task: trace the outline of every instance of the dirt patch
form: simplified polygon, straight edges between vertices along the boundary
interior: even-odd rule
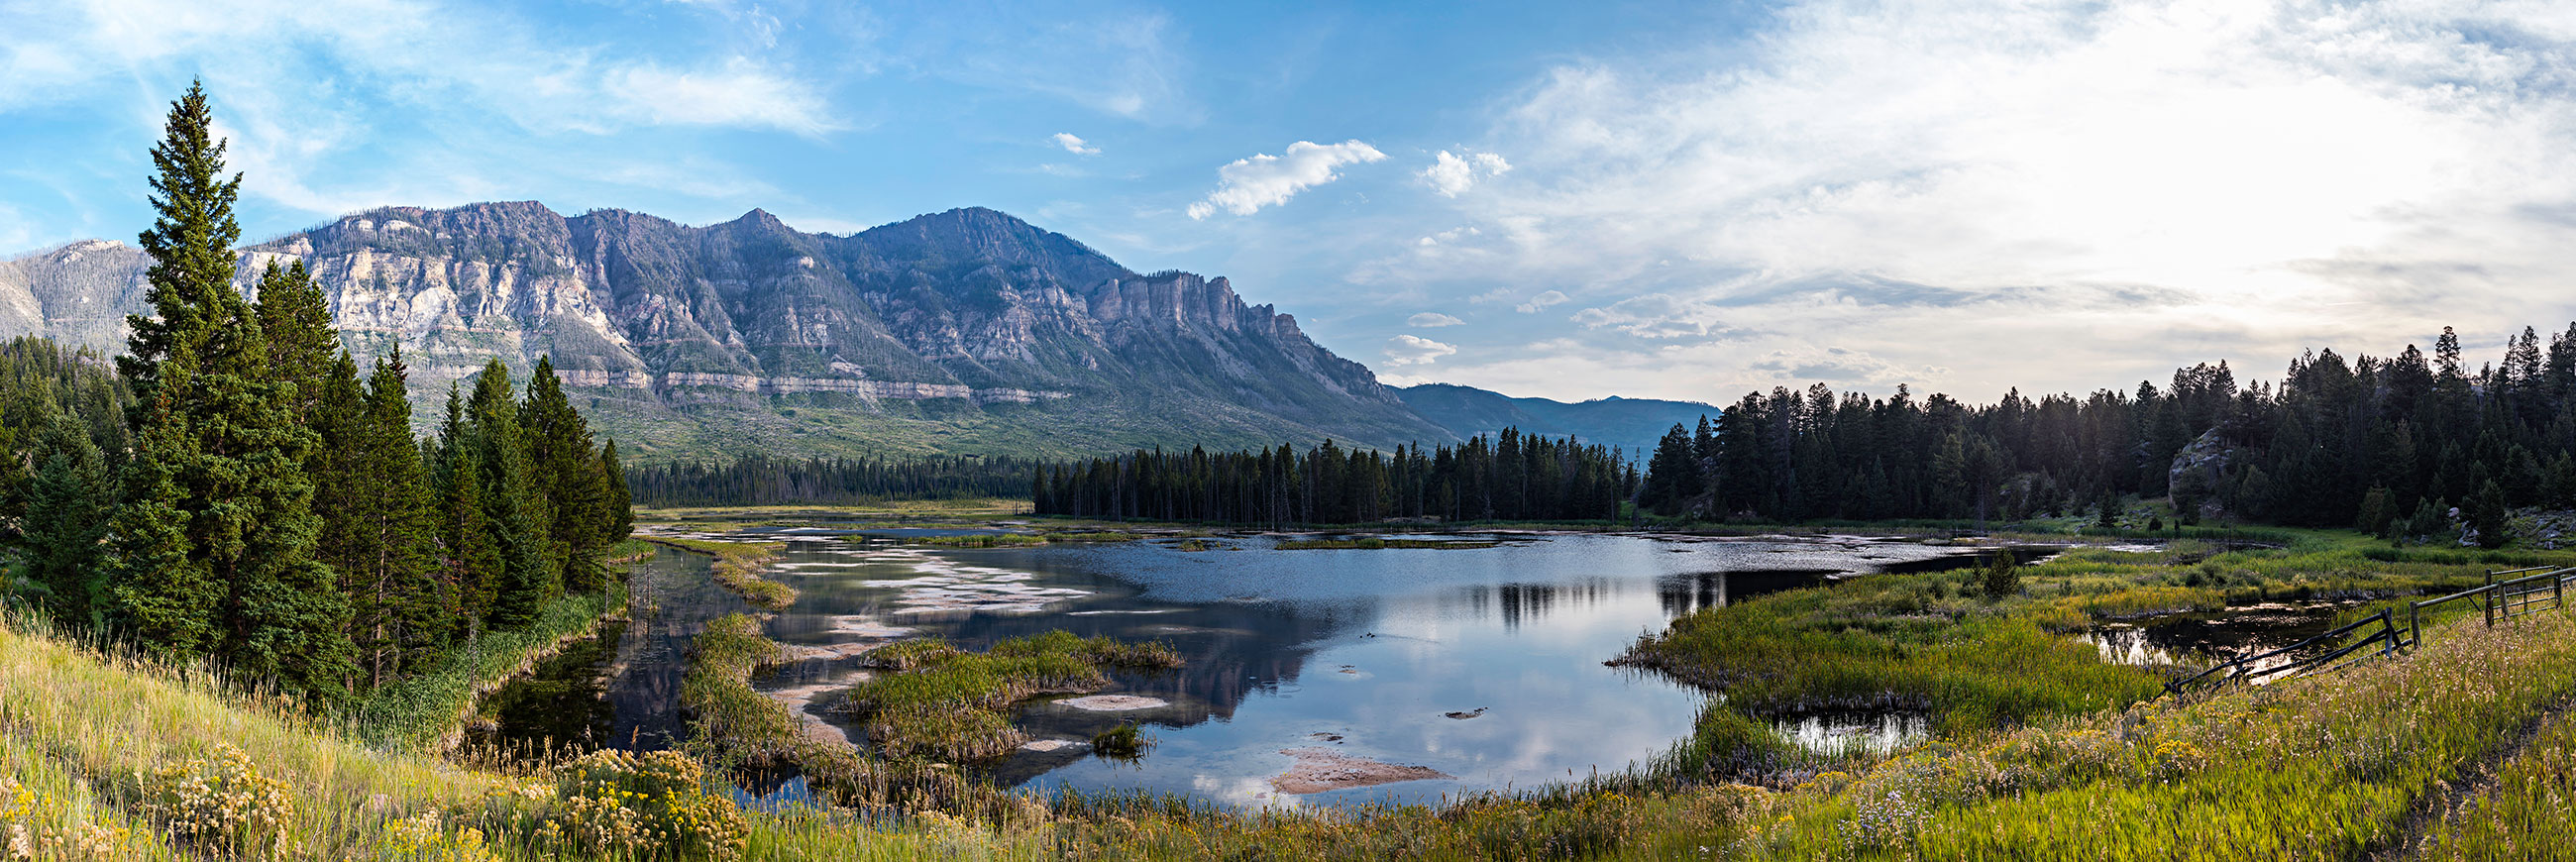
[[[1279,753],[1292,756],[1296,760],[1285,773],[1269,779],[1273,787],[1286,794],[1299,795],[1417,780],[1453,778],[1446,774],[1426,767],[1392,764],[1344,754],[1329,749],[1311,748],[1284,749]]]
[[[1158,698],[1130,695],[1092,695],[1056,701],[1058,705],[1091,712],[1116,712],[1163,708],[1170,706],[1169,702]]]

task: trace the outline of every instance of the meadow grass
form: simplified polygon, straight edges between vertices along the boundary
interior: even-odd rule
[[[2473,785],[2475,791],[2453,806],[2412,850],[2418,858],[2480,860],[2516,858],[2543,859],[2576,859],[2576,829],[2569,829],[2569,806],[2576,801],[2576,713],[2561,704],[2511,759],[2501,764],[2489,782]]]
[[[2576,656],[2576,622],[2563,613],[2491,628],[2472,620],[2452,622],[2418,654],[2260,687],[2237,687],[2213,696],[2156,699],[2119,710],[1923,745],[1857,774],[1827,774],[1792,793],[1813,799],[1749,840],[1748,852],[1762,858],[2086,859],[2119,858],[2351,858],[2390,848],[2422,804],[2473,765],[2511,743],[2532,719],[2576,691],[2576,680],[2559,669]]]
[[[956,761],[989,759],[1005,754],[1028,739],[1010,723],[1004,711],[1015,703],[1043,694],[1093,692],[1109,685],[1102,666],[1173,668],[1181,665],[1181,657],[1165,643],[1125,643],[1107,637],[1083,638],[1058,630],[1000,642],[984,653],[960,652],[935,639],[914,640],[881,650],[875,662],[891,671],[839,693],[835,708],[860,718],[878,749],[892,759],[920,757]]]
[[[706,554],[715,558],[710,570],[717,581],[756,606],[771,610],[783,610],[791,606],[799,595],[795,589],[782,583],[765,579],[760,575],[786,547],[784,542],[735,542],[669,537],[654,537],[647,541],[680,549]]]

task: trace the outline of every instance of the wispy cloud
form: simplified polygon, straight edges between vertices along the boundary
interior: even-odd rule
[[[1544,309],[1569,302],[1571,297],[1559,290],[1548,290],[1534,296],[1528,300],[1515,306],[1515,310],[1524,314],[1534,314]]]
[[[1433,328],[1462,325],[1465,321],[1447,314],[1435,312],[1424,312],[1415,314],[1407,318],[1406,322],[1408,326],[1419,328]]]
[[[1284,203],[1303,190],[1338,180],[1343,165],[1382,161],[1388,156],[1371,146],[1355,139],[1341,143],[1325,145],[1303,140],[1290,144],[1281,156],[1259,154],[1219,167],[1219,186],[1204,199],[1189,206],[1187,212],[1192,219],[1203,219],[1220,209],[1238,216],[1250,216],[1263,207]]]
[[[1053,144],[1068,152],[1080,155],[1098,155],[1101,151],[1098,147],[1088,144],[1084,139],[1067,132],[1057,132],[1050,139]]]

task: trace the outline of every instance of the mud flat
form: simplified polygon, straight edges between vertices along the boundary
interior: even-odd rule
[[[1283,749],[1279,752],[1296,759],[1287,771],[1270,779],[1271,785],[1282,793],[1300,795],[1425,779],[1445,779],[1455,777],[1426,767],[1392,764],[1349,755],[1323,748]]]
[[[1059,706],[1093,712],[1117,712],[1164,708],[1171,705],[1168,701],[1158,698],[1130,695],[1093,695],[1056,701]]]

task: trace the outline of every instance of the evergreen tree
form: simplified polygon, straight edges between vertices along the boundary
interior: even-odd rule
[[[482,448],[468,437],[460,394],[452,383],[436,464],[439,564],[455,602],[454,637],[470,639],[483,629],[492,612],[504,576],[505,561],[484,502]]]
[[[269,344],[273,378],[298,387],[293,403],[295,416],[310,419],[324,396],[320,390],[336,359],[344,355],[322,292],[300,259],[284,267],[271,259],[258,282],[256,312],[262,333]]]
[[[2509,514],[2501,487],[2493,480],[2487,480],[2481,486],[2467,514],[2470,527],[2475,531],[2478,543],[2485,548],[2501,547],[2507,540],[2506,520]]]
[[[144,413],[135,456],[128,460],[123,480],[124,496],[109,523],[116,563],[111,570],[111,591],[117,599],[117,614],[136,641],[152,654],[183,664],[213,655],[218,647],[218,610],[224,600],[225,584],[217,581],[205,559],[191,557],[185,496],[175,476],[188,457],[186,418],[175,409],[175,390],[189,385],[194,355],[184,347],[167,354],[156,370],[161,386]]]
[[[612,543],[625,540],[632,533],[633,517],[630,487],[614,440],[609,440],[601,447],[599,468],[605,493],[605,504],[608,516],[607,542]]]
[[[205,647],[245,678],[267,680],[327,703],[345,695],[350,672],[345,606],[331,570],[313,557],[318,525],[303,464],[315,441],[292,405],[295,387],[276,378],[269,346],[252,308],[231,286],[231,244],[239,235],[229,210],[240,179],[221,180],[221,142],[209,142],[210,119],[201,89],[193,87],[170,112],[165,141],[154,150],[157,221],[142,241],[155,260],[147,293],[158,319],[131,318],[130,356],[119,362],[155,407],[137,411],[138,437],[157,438],[143,457],[162,461],[127,490],[138,554],[121,565],[119,593],[146,642],[167,637],[182,654]],[[209,579],[224,592],[210,620],[191,622],[166,618],[173,613],[201,613],[202,579]],[[190,563],[174,568],[164,554],[176,550]],[[213,639],[209,646],[196,635],[202,622]],[[163,531],[173,524],[180,530],[174,544]]]
[[[109,607],[103,546],[112,502],[102,456],[87,434],[70,417],[60,417],[39,450],[39,466],[28,488],[22,527],[29,576],[44,586],[57,620],[98,627]]]
[[[602,587],[605,571],[597,561],[598,552],[608,545],[612,519],[606,510],[607,494],[587,423],[572,407],[548,358],[541,357],[533,372],[519,416],[524,424],[534,487],[551,505],[551,553],[563,574],[566,589],[590,592]]]
[[[479,463],[479,495],[503,562],[489,621],[495,628],[521,628],[535,621],[546,601],[559,594],[562,587],[561,556],[555,552],[550,520],[550,501],[540,493],[516,402],[511,396],[506,366],[494,358],[479,375],[466,405],[464,434]]]

